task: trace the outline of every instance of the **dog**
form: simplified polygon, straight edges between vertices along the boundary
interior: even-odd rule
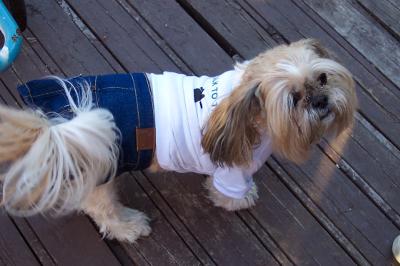
[[[26,216],[49,212],[56,215],[62,215],[74,211],[81,211],[89,215],[99,227],[100,232],[108,238],[131,242],[150,233],[149,219],[141,212],[122,205],[118,200],[114,179],[121,171],[134,170],[193,172],[208,175],[205,186],[214,205],[230,211],[248,208],[254,205],[258,196],[252,176],[265,162],[272,152],[296,163],[301,163],[306,159],[312,144],[316,143],[326,134],[337,135],[352,126],[357,104],[354,81],[350,72],[344,67],[332,59],[330,52],[314,39],[304,39],[288,45],[281,45],[261,53],[253,59],[236,65],[233,69],[215,77],[193,77],[174,73],[112,76],[79,78],[67,80],[54,78],[28,83],[20,91],[25,102],[33,108],[22,110],[0,106],[0,162],[5,168],[0,176],[3,188],[2,205],[12,215]],[[122,80],[130,85],[121,85]],[[31,89],[40,85],[40,89]],[[139,87],[145,88],[139,93]]]

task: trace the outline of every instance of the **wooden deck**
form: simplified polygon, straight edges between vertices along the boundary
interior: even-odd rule
[[[50,74],[66,76],[120,72],[160,72],[165,70],[187,73],[216,75],[230,68],[235,60],[253,57],[266,48],[307,37],[317,38],[334,52],[339,60],[355,75],[360,106],[354,131],[333,142],[324,141],[314,149],[312,159],[300,166],[272,157],[256,175],[260,198],[256,207],[249,210],[232,213],[226,212],[211,205],[201,184],[205,177],[192,174],[169,174],[146,175],[140,172],[126,173],[120,179],[123,200],[131,206],[145,212],[152,218],[153,234],[131,245],[102,239],[90,219],[82,215],[73,215],[60,219],[37,217],[25,219],[0,215],[0,264],[9,265],[133,265],[216,265],[353,265],[396,265],[391,254],[391,242],[400,232],[400,5],[399,0],[263,0],[137,0],[26,0],[29,19],[22,53],[11,69],[0,75],[0,103],[21,107],[15,88],[19,83]]]

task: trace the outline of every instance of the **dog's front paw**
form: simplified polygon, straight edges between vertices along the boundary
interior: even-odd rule
[[[134,242],[141,236],[148,236],[151,232],[151,228],[149,225],[149,218],[143,213],[139,211],[125,207],[121,207],[116,216],[107,218],[100,226],[100,232],[106,237],[110,239],[116,239],[120,241],[129,242]]]
[[[216,207],[221,207],[229,211],[234,211],[249,208],[255,205],[255,203],[258,198],[257,188],[255,183],[248,193],[247,193],[244,198],[240,199],[232,198],[227,196],[220,192],[214,187],[213,183],[213,179],[210,175],[206,180],[204,185],[209,192],[209,198],[213,203]]]

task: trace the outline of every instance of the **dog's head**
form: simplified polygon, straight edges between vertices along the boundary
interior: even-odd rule
[[[354,115],[357,105],[353,79],[349,71],[341,65],[330,58],[328,51],[313,39],[306,39],[287,45],[278,46],[259,55],[255,58],[242,66],[243,72],[240,83],[233,91],[231,95],[223,100],[212,113],[205,127],[205,133],[202,140],[202,145],[205,151],[209,153],[212,161],[218,164],[234,165],[247,165],[252,158],[252,151],[254,147],[260,140],[260,132],[265,129],[272,142],[274,151],[295,162],[301,162],[306,158],[311,145],[319,140],[326,133],[338,134],[352,125]]]

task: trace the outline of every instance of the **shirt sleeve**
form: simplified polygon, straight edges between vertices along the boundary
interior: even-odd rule
[[[215,188],[220,192],[229,197],[239,199],[244,198],[247,193],[253,185],[252,175],[247,175],[243,169],[236,167],[230,167],[232,168],[224,167],[218,167],[214,173],[213,178],[213,183]]]
[[[253,152],[253,160],[250,165],[246,168],[236,167],[218,167],[214,173],[213,178],[213,183],[216,189],[220,192],[229,197],[239,199],[244,198],[254,185],[253,179],[252,177],[254,173],[260,169],[267,159],[271,154],[272,150],[271,145],[269,138],[264,136],[260,144]]]

